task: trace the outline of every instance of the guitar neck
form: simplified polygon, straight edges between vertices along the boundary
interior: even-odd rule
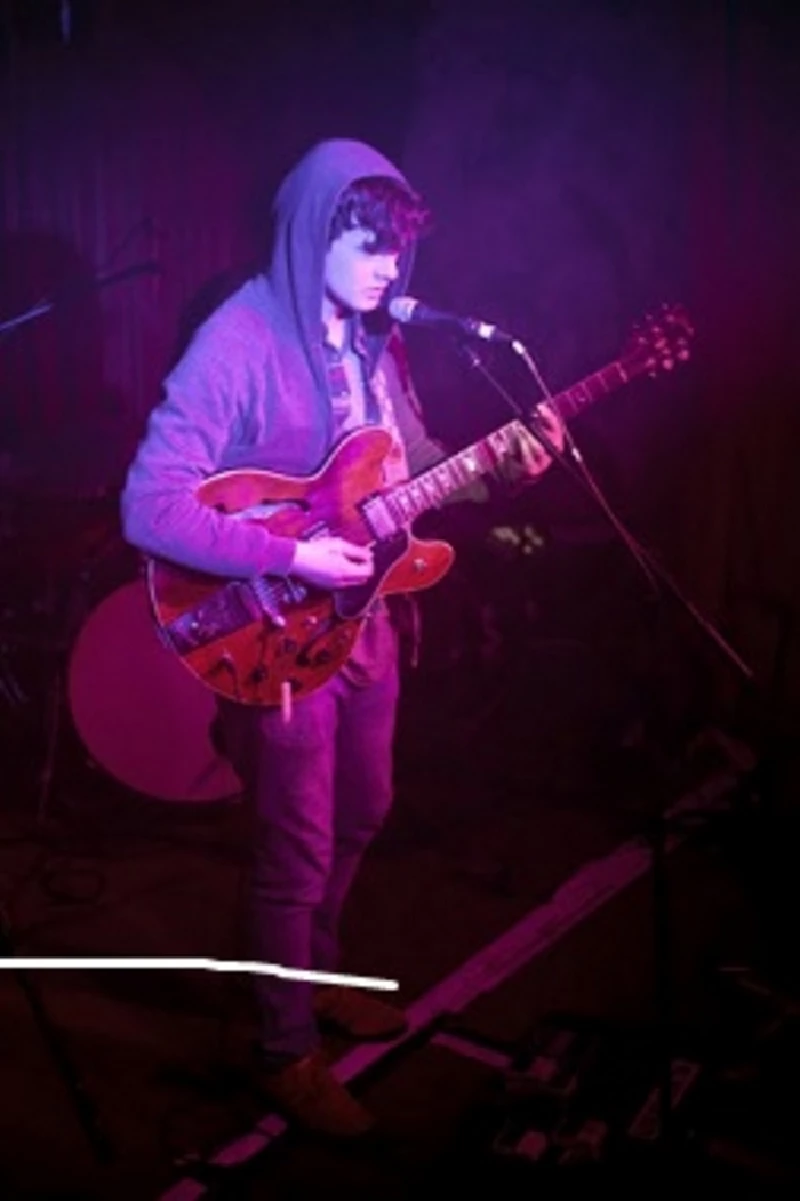
[[[440,506],[453,494],[471,483],[477,478],[493,473],[500,463],[512,454],[519,441],[522,430],[521,422],[516,418],[407,482],[391,489],[385,500],[391,509],[397,508],[396,516],[406,521],[415,519],[430,509]],[[633,372],[622,360],[616,360],[572,387],[556,395],[548,402],[562,420],[567,421],[600,398],[627,382]]]

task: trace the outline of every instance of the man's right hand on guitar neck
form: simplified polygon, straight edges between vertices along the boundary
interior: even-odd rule
[[[290,574],[314,586],[326,589],[338,588],[363,583],[369,579],[374,569],[372,548],[359,546],[341,538],[324,536],[310,541],[298,541]]]

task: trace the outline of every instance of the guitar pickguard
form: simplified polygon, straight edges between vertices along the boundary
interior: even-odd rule
[[[392,536],[379,540],[373,544],[373,556],[375,567],[373,574],[364,584],[351,586],[337,591],[334,595],[334,608],[338,617],[343,620],[353,620],[362,617],[379,591],[382,582],[396,562],[407,552],[409,544],[409,535],[407,531],[401,530]]]

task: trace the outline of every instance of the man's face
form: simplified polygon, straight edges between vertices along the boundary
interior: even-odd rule
[[[362,313],[372,311],[380,305],[387,287],[397,278],[400,253],[374,252],[371,248],[376,240],[373,232],[361,229],[350,229],[342,232],[328,249],[325,267],[325,283],[326,295],[333,303],[348,310]]]

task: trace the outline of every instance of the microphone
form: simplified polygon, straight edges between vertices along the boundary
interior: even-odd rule
[[[400,296],[392,299],[388,306],[389,315],[399,323],[432,328],[438,327],[458,331],[468,336],[486,341],[513,343],[514,339],[508,334],[491,324],[476,319],[462,317],[432,308],[409,296]]]

